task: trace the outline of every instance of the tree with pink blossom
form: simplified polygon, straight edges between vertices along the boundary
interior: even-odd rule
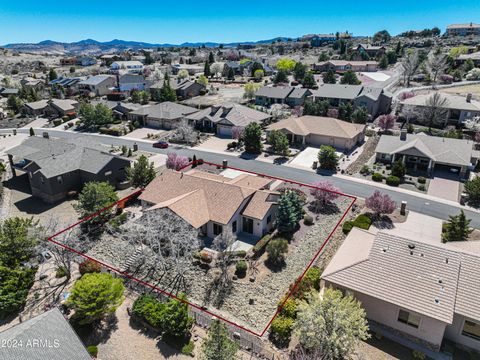
[[[399,95],[400,99],[401,100],[405,100],[411,98],[415,96],[415,93],[411,91],[407,91],[403,92]]]
[[[314,211],[318,213],[327,206],[331,205],[332,202],[340,196],[338,188],[333,185],[330,181],[327,180],[323,181],[319,181],[312,184],[313,188],[311,188],[310,193],[315,199],[312,203],[313,212]]]
[[[395,202],[391,199],[389,195],[380,193],[377,189],[370,197],[366,198],[365,203],[366,207],[372,211],[373,211],[375,217],[378,218],[382,215],[386,215],[390,214],[394,212],[397,206]]]
[[[339,114],[339,113],[338,109],[333,108],[329,108],[327,112],[327,117],[336,118],[338,118]]]
[[[188,158],[184,156],[180,155],[178,155],[175,153],[168,153],[166,163],[166,167],[169,169],[180,170],[187,166],[189,162]]]
[[[232,128],[232,138],[238,141],[239,141],[242,139],[244,132],[245,128],[240,126],[235,126],[233,127]]]
[[[393,128],[397,119],[396,115],[390,114],[385,114],[387,115],[382,115],[378,117],[378,125],[383,132],[387,132]]]

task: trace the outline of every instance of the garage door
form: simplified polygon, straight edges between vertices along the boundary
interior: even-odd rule
[[[147,121],[146,125],[149,127],[155,128],[159,128],[161,127],[160,125],[160,121],[157,120],[147,119]]]
[[[223,136],[231,136],[232,132],[231,131],[231,127],[228,127],[219,125],[218,127],[217,125],[217,134]]]

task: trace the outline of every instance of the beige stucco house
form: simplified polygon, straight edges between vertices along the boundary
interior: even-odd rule
[[[297,143],[303,145],[317,146],[326,145],[332,146],[341,151],[350,151],[364,141],[365,125],[352,123],[333,118],[316,116],[303,116],[298,118],[294,117],[289,118],[270,125],[266,128],[267,134],[273,130],[279,130],[286,133],[292,143]]]
[[[243,174],[232,179],[221,175],[193,169],[186,172],[180,172],[168,170],[155,178],[140,196],[141,203],[145,209],[168,208],[198,230],[201,235],[212,238],[222,233],[225,228],[229,227],[234,234],[243,233],[260,238],[272,229],[276,217],[277,201],[280,194],[269,189],[274,180],[256,176]]]
[[[442,244],[435,245],[407,239],[384,233],[374,234],[354,227],[323,273],[321,283],[322,292],[326,287],[337,288],[359,300],[366,311],[371,330],[390,338],[404,340],[403,344],[423,351],[432,358],[443,358],[438,353],[445,338],[462,346],[480,351],[480,282],[480,256],[458,251]]]

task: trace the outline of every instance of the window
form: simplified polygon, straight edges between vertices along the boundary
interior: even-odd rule
[[[232,232],[235,233],[236,233],[237,229],[237,221],[234,221],[232,224]]]
[[[465,320],[464,327],[463,325],[462,335],[478,340],[480,340],[480,324],[473,322],[474,321]]]
[[[61,183],[59,184],[63,183],[63,179],[62,176],[58,176],[57,179],[58,183]]]
[[[272,219],[270,218],[272,218],[271,213],[269,216],[268,214],[267,220],[267,224],[270,224]]]
[[[406,324],[415,328],[419,327],[420,320],[420,316],[412,314],[406,311],[402,310],[400,310],[398,316],[398,321]]]
[[[106,173],[105,171],[105,175],[104,173],[105,177],[112,175],[112,171],[107,171]]]
[[[213,225],[213,231],[214,235],[218,235],[222,233],[223,229],[223,226],[215,223]]]

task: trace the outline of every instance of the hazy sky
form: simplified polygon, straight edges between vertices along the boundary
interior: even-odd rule
[[[114,38],[159,43],[201,42],[205,41],[226,42],[269,39],[278,36],[296,37],[310,33],[329,33],[348,30],[356,35],[369,35],[384,28],[393,34],[408,30],[437,26],[444,30],[447,24],[462,22],[480,22],[480,0],[378,0],[309,1],[305,0],[285,1],[277,0],[249,1],[183,0],[179,1],[119,0],[76,1],[38,0],[0,0],[0,44],[19,42],[36,42],[48,39],[69,42],[90,38],[100,41],[108,41]]]

